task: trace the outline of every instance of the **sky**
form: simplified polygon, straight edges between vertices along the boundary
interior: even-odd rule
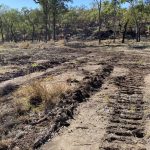
[[[23,7],[34,8],[38,7],[37,6],[33,0],[0,0],[0,4],[3,4],[9,6],[10,8],[14,8],[21,9]],[[80,6],[84,5],[88,7],[94,0],[73,0],[73,3],[70,3],[69,6]]]

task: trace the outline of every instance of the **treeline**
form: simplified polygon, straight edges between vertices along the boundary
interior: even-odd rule
[[[137,42],[139,42],[142,34],[147,37],[150,31],[150,4],[149,0],[145,1],[137,0],[120,1],[114,0],[111,1],[107,0],[94,0],[91,8],[80,7],[68,8],[67,3],[71,0],[33,0],[41,7],[34,9],[22,8],[20,11],[15,9],[11,9],[5,6],[1,5],[0,8],[0,33],[2,42],[8,41],[14,41],[14,42],[31,40],[34,41],[44,41],[46,42],[52,39],[56,40],[64,38],[66,39],[71,38],[89,39],[90,40],[95,39],[99,39],[99,43],[104,39],[112,38],[115,43],[115,38],[122,38],[122,42],[124,43],[126,38],[131,39],[129,38],[136,39]]]

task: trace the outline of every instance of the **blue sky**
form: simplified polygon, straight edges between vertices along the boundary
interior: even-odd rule
[[[0,0],[0,4],[3,4],[9,6],[11,8],[16,8],[21,9],[23,7],[34,8],[38,7],[37,6],[34,2],[33,0]],[[95,0],[73,0],[73,3],[69,5],[74,6],[79,6],[84,5],[88,7],[90,3],[91,3]]]

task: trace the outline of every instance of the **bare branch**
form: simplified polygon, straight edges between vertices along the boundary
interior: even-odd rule
[[[35,3],[39,3],[41,1],[37,0],[34,0]]]

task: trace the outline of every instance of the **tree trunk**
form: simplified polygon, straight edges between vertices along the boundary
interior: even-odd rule
[[[138,31],[138,42],[142,41],[141,40],[141,36],[140,32],[141,28],[139,26]]]
[[[136,24],[136,42],[138,42],[138,24]]]
[[[140,29],[141,31],[140,26],[139,21],[138,23],[136,19],[136,42],[140,42]]]
[[[1,32],[2,42],[4,42],[4,38],[3,27],[1,27]]]
[[[49,30],[48,35],[48,41],[52,40],[51,39],[51,31],[50,33],[51,29],[51,25],[52,24],[48,23]],[[49,19],[50,21],[50,18]]]
[[[24,28],[23,36],[23,40],[25,43],[26,39],[26,32]]]
[[[45,30],[45,42],[47,42],[48,32],[48,3],[49,2],[45,1],[45,5],[43,10],[44,12],[44,16]]]
[[[123,36],[122,39],[122,43],[126,42],[125,41],[125,37],[127,29],[128,21],[128,19],[124,26]]]
[[[100,0],[99,9],[99,46],[101,42],[101,2]]]
[[[48,20],[47,15],[46,13],[45,24],[45,42],[47,42],[48,32],[48,27],[47,26],[48,22],[47,18]]]
[[[0,17],[0,30],[1,34],[2,42],[4,42],[4,38],[3,29],[3,23]]]
[[[34,42],[35,32],[35,27],[33,23],[32,28],[32,44]]]
[[[56,12],[54,10],[53,15],[53,39],[55,42],[56,38]]]
[[[12,23],[10,28],[11,34],[11,41],[17,42],[17,40],[15,34],[13,30],[13,23]]]
[[[118,1],[114,0],[113,1],[114,5],[113,3],[114,7],[114,19],[113,26],[114,26],[113,33],[114,31],[113,36],[113,43],[115,43],[116,39],[116,21],[117,9],[116,11],[117,7],[117,2]]]
[[[14,37],[13,28],[12,30],[13,26],[12,24],[10,28],[11,32],[11,36],[10,37],[11,41],[14,41]]]
[[[102,4],[101,6],[102,0],[98,1],[99,0],[96,0],[98,7],[99,17],[98,15],[99,28],[98,34],[99,42],[99,46],[101,42],[101,8]]]

